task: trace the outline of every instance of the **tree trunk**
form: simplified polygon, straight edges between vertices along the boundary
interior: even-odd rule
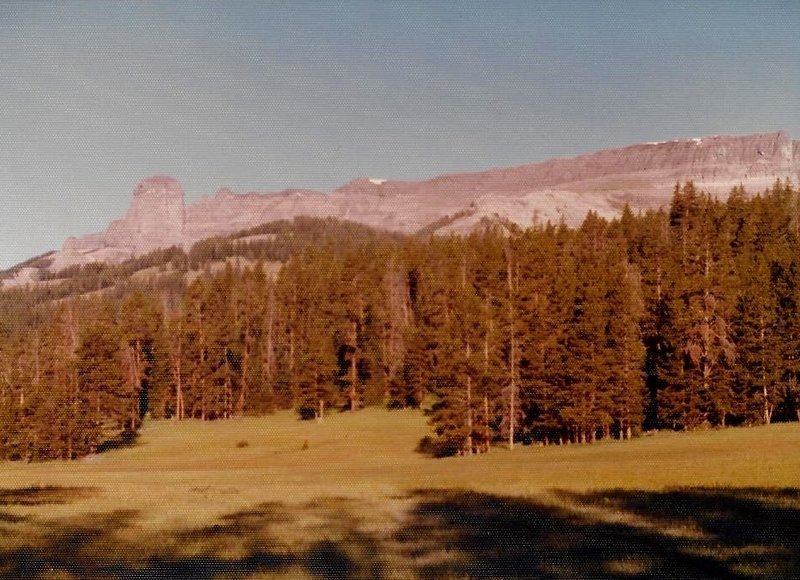
[[[773,410],[770,404],[769,392],[768,389],[766,376],[765,351],[765,322],[762,314],[759,319],[760,326],[759,339],[760,343],[761,367],[761,377],[763,390],[762,395],[764,400],[763,405],[763,420],[766,425],[770,424]]]
[[[484,377],[488,377],[489,371],[490,349],[490,337],[493,333],[493,321],[490,314],[490,296],[486,295],[485,305],[486,327],[484,335],[484,346],[483,351],[484,367],[483,371]],[[483,449],[486,454],[490,449],[491,434],[489,422],[490,421],[489,408],[489,386],[488,382],[485,386],[483,401],[484,427],[484,434]]]
[[[245,333],[245,340],[241,372],[241,384],[238,401],[236,407],[236,415],[243,416],[249,389],[249,378],[253,344],[252,334],[248,328]]]
[[[773,412],[771,404],[770,406],[768,389],[766,383],[763,386],[764,407],[763,411],[764,415],[764,420],[765,424],[770,425]]]
[[[183,420],[185,411],[184,408],[184,399],[182,387],[182,381],[180,377],[180,365],[177,370],[176,389],[176,417],[178,421]]]
[[[516,391],[517,387],[516,378],[517,371],[516,367],[517,363],[516,358],[516,337],[514,303],[515,294],[514,279],[514,270],[512,264],[511,253],[510,248],[506,248],[506,257],[508,296],[509,326],[510,328],[510,367],[509,371],[510,375],[509,409],[508,424],[509,428],[508,439],[509,451],[514,449],[515,426],[516,410]]]
[[[275,368],[274,341],[274,330],[275,302],[274,289],[270,289],[268,315],[266,323],[267,330],[266,334],[265,359],[264,365],[267,379],[270,383],[273,381]]]
[[[358,343],[358,325],[356,321],[352,321],[351,324],[350,337],[353,350],[350,363],[349,407],[351,412],[355,411],[357,407],[357,365]]]
[[[41,383],[41,375],[40,352],[40,333],[38,328],[35,332],[34,343],[34,383],[33,385],[37,392]]]
[[[466,394],[467,398],[467,410],[466,414],[467,424],[466,449],[468,454],[472,454],[474,450],[473,443],[473,422],[472,399],[472,390],[471,377],[467,377],[467,390]]]
[[[292,387],[291,392],[291,404],[292,408],[296,408],[296,393],[298,384],[296,375],[295,374],[295,333],[294,328],[290,328],[289,335],[289,375],[291,378],[291,383]]]
[[[200,368],[201,378],[199,382],[201,393],[201,418],[204,422],[207,417],[207,410],[206,406],[207,402],[207,388],[205,379],[203,377],[206,371],[208,354],[206,346],[206,339],[204,331],[203,318],[199,302],[197,305],[197,315],[199,323],[200,364]]]
[[[484,394],[483,404],[484,406],[484,427],[485,431],[484,450],[485,453],[489,453],[490,449],[490,445],[491,435],[489,423],[489,403],[488,394]]]
[[[207,394],[206,393],[205,382],[201,380],[200,382],[201,396],[201,421],[205,421],[207,417],[206,412],[206,398]]]
[[[134,391],[134,401],[135,399],[138,414],[138,400],[141,394],[143,378],[142,361],[142,351],[141,340],[137,338],[135,342],[134,363],[135,378]]]
[[[512,335],[511,358],[511,365],[512,371],[510,392],[509,399],[509,449],[514,450],[515,427],[516,409],[516,387],[515,369],[516,365],[515,354],[515,339]]]
[[[231,416],[233,408],[233,395],[232,388],[231,369],[227,357],[226,355],[225,366],[224,393],[224,418],[228,420]]]
[[[174,346],[169,349],[170,356],[172,364],[172,373],[175,384],[175,419],[179,421],[184,419],[185,413],[185,407],[183,391],[182,374],[183,338],[182,327],[183,319],[180,311],[177,320],[177,330],[174,337]]]

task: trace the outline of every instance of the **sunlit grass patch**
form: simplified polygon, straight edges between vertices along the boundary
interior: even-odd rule
[[[718,577],[740,575],[757,578],[800,576],[800,492],[799,425],[790,424],[687,434],[663,434],[631,441],[582,446],[495,448],[487,455],[436,460],[413,452],[417,442],[427,431],[426,418],[415,412],[370,410],[328,416],[322,423],[297,421],[290,413],[222,422],[148,422],[136,446],[109,451],[93,461],[3,465],[0,475],[0,578],[131,578],[154,577],[243,578],[335,577],[366,578],[585,577]]]

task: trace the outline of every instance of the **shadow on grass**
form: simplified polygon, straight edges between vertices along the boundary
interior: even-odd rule
[[[496,578],[779,578],[800,577],[800,504],[797,490],[691,489],[665,492],[615,491],[584,494],[557,492],[554,504],[465,492],[418,492],[420,500],[410,524],[398,533],[398,541],[407,545],[406,554],[418,563],[419,577]]]
[[[139,431],[123,431],[118,435],[99,444],[96,451],[98,453],[103,453],[114,450],[135,446],[139,438]]]
[[[41,517],[10,521],[0,535],[11,539],[7,543],[0,538],[0,578],[77,578],[138,580],[155,578],[194,579],[262,577],[273,573],[292,577],[300,575],[322,578],[386,578],[379,561],[379,540],[359,530],[353,502],[345,499],[329,498],[298,506],[270,503],[225,515],[212,525],[186,530],[167,530],[155,537],[140,526],[140,513],[135,510],[120,510],[101,514],[87,513],[70,518],[50,519]],[[27,492],[21,489],[18,495],[25,498]],[[53,494],[58,488],[48,488]]]
[[[207,527],[165,531],[157,536],[142,527],[138,511],[124,510],[52,520],[38,515],[20,523],[0,521],[4,530],[17,530],[22,534],[0,543],[0,578],[243,578],[275,575],[326,578],[679,578],[800,578],[800,489],[726,489],[689,488],[662,492],[618,490],[584,493],[557,491],[540,499],[520,499],[480,493],[448,490],[420,490],[397,500],[405,512],[395,517],[366,502],[342,498],[326,498],[303,504],[265,503],[223,516]],[[21,502],[40,494],[42,504],[58,498],[58,488],[28,488],[0,491],[0,505],[42,505]]]
[[[5,489],[0,488],[0,506],[10,506],[15,505],[28,506],[66,504],[79,499],[89,498],[97,492],[94,488],[82,487],[37,486],[19,488]]]
[[[133,523],[137,515],[137,511],[121,510],[108,513],[65,519],[39,529],[26,528],[22,533],[22,542],[17,539],[15,547],[3,549],[0,555],[0,574],[5,578],[101,578],[112,577],[99,558],[107,551],[124,549],[116,541],[116,535]],[[125,548],[131,551],[132,545]]]
[[[35,486],[27,487],[6,489],[0,488],[0,507],[56,505],[69,503],[75,500],[91,497],[97,491],[93,488],[79,487]],[[23,522],[30,519],[26,516],[20,515],[5,511],[0,511],[0,524],[11,524]],[[0,535],[5,530],[0,529]]]

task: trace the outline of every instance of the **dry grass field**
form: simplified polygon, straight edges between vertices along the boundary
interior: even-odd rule
[[[421,413],[372,410],[331,416],[321,423],[297,421],[291,414],[213,423],[147,422],[136,444],[71,463],[1,464],[0,478],[0,578],[595,578],[800,577],[800,424],[679,434],[663,433],[624,442],[606,442],[589,446],[493,448],[489,455],[432,460],[413,451],[427,427]]]

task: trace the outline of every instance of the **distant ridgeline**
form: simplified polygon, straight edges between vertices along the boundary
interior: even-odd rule
[[[650,428],[689,430],[710,426],[751,425],[800,417],[800,190],[780,181],[763,194],[752,196],[737,186],[724,203],[688,184],[676,186],[670,209],[635,214],[627,208],[612,222],[590,212],[578,229],[549,224],[527,229],[489,221],[468,236],[401,235],[333,219],[298,218],[199,242],[187,253],[175,246],[115,265],[87,264],[47,276],[31,287],[0,292],[0,457],[21,460],[80,457],[134,435],[144,417],[215,420],[292,408],[301,419],[321,419],[332,412],[356,412],[365,405],[426,409],[433,432],[419,447],[435,455],[483,453],[495,442],[555,444],[592,442],[600,438],[628,438]]]
[[[135,186],[127,211],[102,231],[64,240],[62,248],[0,273],[1,288],[21,287],[69,268],[91,264],[117,264],[155,250],[176,247],[187,249],[200,240],[226,236],[270,222],[303,216],[347,220],[383,230],[410,234],[467,234],[485,229],[486,222],[526,229],[548,222],[578,227],[590,210],[607,219],[617,218],[626,203],[634,213],[668,206],[676,181],[693,182],[697,188],[724,199],[733,186],[743,185],[751,191],[763,191],[779,179],[800,179],[800,142],[783,131],[741,136],[714,136],[639,144],[517,166],[447,174],[420,181],[357,178],[328,193],[295,188],[276,192],[235,193],[226,187],[188,204],[179,181],[166,175],[146,177]]]

